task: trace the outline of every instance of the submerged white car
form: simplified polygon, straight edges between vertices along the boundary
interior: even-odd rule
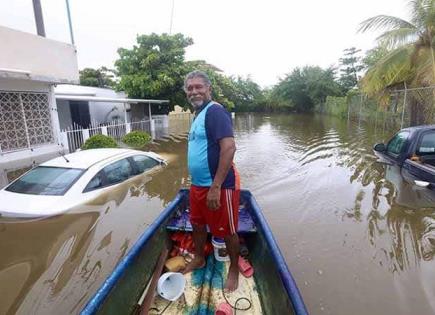
[[[160,165],[166,164],[165,160],[155,153],[125,149],[90,149],[58,157],[48,161],[29,171],[4,188],[0,192],[0,218],[34,218],[50,216],[61,214],[76,205],[93,198],[106,189],[120,184],[130,178],[139,175]]]

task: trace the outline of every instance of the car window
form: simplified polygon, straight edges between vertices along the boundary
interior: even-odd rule
[[[130,163],[127,159],[123,159],[123,160],[118,161],[111,164],[107,166],[103,169],[105,173],[107,180],[107,184],[109,185],[121,182],[127,179],[134,174]]]
[[[84,190],[84,192],[86,192],[100,188],[104,187],[103,186],[103,171],[101,171],[95,175],[90,181]]]
[[[160,164],[158,161],[150,157],[143,155],[135,155],[137,156],[133,156],[132,159],[134,162],[136,166],[137,172],[137,174],[143,173],[145,171],[154,167],[155,166]]]
[[[404,148],[405,143],[409,133],[408,131],[403,131],[398,133],[389,141],[389,142],[387,146],[387,152],[396,155],[401,153]]]
[[[431,155],[435,154],[435,132],[429,132],[424,134],[421,140],[417,149],[417,154],[422,155]]]
[[[33,169],[11,184],[5,190],[12,192],[37,195],[64,195],[67,191],[82,174],[85,170],[81,169],[39,166]]]

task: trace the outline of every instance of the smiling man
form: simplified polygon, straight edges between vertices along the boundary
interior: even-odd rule
[[[240,191],[238,174],[233,163],[234,154],[236,150],[231,117],[228,111],[221,105],[211,100],[211,82],[207,75],[200,71],[193,71],[186,76],[184,87],[188,100],[192,105],[195,111],[195,117],[189,133],[188,148],[188,166],[192,181],[190,192],[190,218],[193,228],[193,237],[195,248],[195,256],[191,263],[186,266],[185,273],[205,266],[205,259],[203,251],[207,236],[206,224],[208,225],[213,236],[224,239],[230,259],[230,266],[225,287],[229,292],[237,289],[239,272],[238,267],[239,241],[237,233],[238,221],[238,212]]]

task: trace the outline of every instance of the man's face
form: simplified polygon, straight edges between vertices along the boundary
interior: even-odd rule
[[[206,101],[211,100],[211,87],[206,85],[202,78],[194,77],[194,78],[187,80],[185,90],[188,101],[193,105],[194,109],[198,109]]]

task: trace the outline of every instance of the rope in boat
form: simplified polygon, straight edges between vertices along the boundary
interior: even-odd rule
[[[237,299],[233,306],[227,298],[225,294],[224,285],[224,280],[221,272],[218,270],[213,261],[213,269],[219,276],[221,278],[221,282],[222,286],[221,285],[222,294],[227,304],[231,306],[232,309],[234,309],[234,315],[236,315],[237,310],[241,311],[245,311],[249,310],[252,306],[252,302],[247,298],[245,297],[241,297]],[[162,315],[169,307],[173,302],[171,300],[161,312],[156,308],[150,308],[150,311],[153,310],[159,313],[156,315]],[[248,306],[241,308],[237,307],[238,303],[243,300],[244,300],[248,302]]]
[[[236,315],[237,310],[241,311],[245,311],[250,309],[252,307],[252,303],[249,299],[245,297],[243,297],[237,298],[233,306],[227,298],[225,294],[224,285],[224,280],[222,274],[216,267],[214,261],[213,262],[213,270],[220,276],[221,280],[222,287],[221,288],[224,299],[229,306],[233,309],[234,309],[234,315]],[[153,310],[159,313],[156,315],[162,315],[169,307],[173,302],[171,300],[161,312],[156,308],[154,307],[149,309],[151,310],[149,311]],[[238,309],[237,304],[243,300],[247,301],[249,305],[247,307],[243,308],[239,308]],[[187,220],[185,219],[183,223],[185,223],[184,224],[183,228],[179,230],[181,231],[188,232],[191,232],[187,230]]]
[[[249,310],[252,306],[252,302],[249,299],[245,297],[241,297],[237,299],[233,305],[230,303],[225,294],[224,285],[224,281],[223,277],[221,273],[215,266],[214,261],[213,264],[213,268],[216,273],[220,276],[222,285],[221,290],[222,290],[222,294],[227,304],[229,305],[235,310],[234,315],[236,315],[236,310],[243,311]],[[247,307],[243,308],[238,308],[237,305],[241,300],[244,300],[248,302],[249,304]]]
[[[162,311],[162,312],[156,314],[158,315],[162,315],[168,308],[173,302],[174,301],[170,301],[167,305]],[[153,310],[157,312],[159,312],[159,310],[157,308],[153,307],[154,308],[150,308],[149,311]]]

